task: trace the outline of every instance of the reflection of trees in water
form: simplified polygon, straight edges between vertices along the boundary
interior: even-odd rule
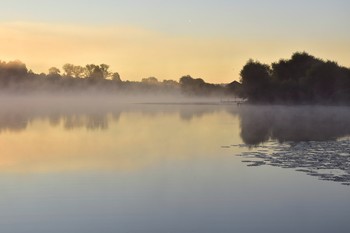
[[[24,112],[8,113],[0,112],[0,133],[4,131],[18,132],[26,129],[30,123],[38,119],[43,120],[48,120],[50,125],[53,127],[56,127],[62,124],[65,130],[71,130],[81,128],[85,128],[91,130],[104,130],[108,129],[109,120],[118,121],[120,112],[116,112],[94,113],[93,112],[87,113],[83,113],[83,112],[75,114],[71,113],[50,113],[28,112]]]
[[[196,118],[200,118],[205,115],[214,113],[215,112],[223,110],[227,110],[226,106],[222,105],[215,104],[201,103],[170,103],[166,104],[152,104],[138,105],[138,109],[143,115],[148,116],[155,116],[161,114],[169,114],[178,115],[182,121],[190,121]]]
[[[195,118],[200,118],[206,114],[208,114],[208,109],[196,109],[192,111],[180,111],[180,119],[184,121],[190,121]]]
[[[269,139],[278,140],[279,142],[290,141],[317,141],[334,140],[338,138],[350,135],[350,109],[345,107],[267,107],[260,106],[256,107],[248,107],[248,106],[241,109],[239,113],[241,121],[241,136],[243,141],[249,145],[256,145],[268,141]]]
[[[99,114],[93,114],[89,115],[73,115],[63,116],[62,119],[65,130],[66,129],[70,130],[78,128],[82,128],[84,127],[88,129],[94,130],[99,129],[104,130],[108,128],[108,120],[107,115]]]
[[[292,168],[323,180],[328,180],[343,183],[341,184],[350,185],[350,157],[349,140],[336,140],[350,135],[350,109],[346,107],[281,107],[275,106],[271,107],[261,106],[256,107],[248,106],[244,106],[240,112],[241,138],[249,150],[240,155],[248,159],[242,162],[249,162],[248,166],[256,166],[267,165],[276,166],[284,168]]]
[[[21,114],[17,113],[6,113],[0,115],[0,132],[9,130],[12,131],[16,131],[14,132],[20,131],[26,128],[28,124],[29,120],[28,118]]]
[[[198,118],[211,113],[224,109],[224,106],[206,105],[172,105],[148,104],[146,105],[129,105],[114,109],[109,107],[93,108],[77,107],[76,109],[68,108],[62,108],[58,110],[53,110],[53,108],[39,107],[22,109],[20,108],[16,109],[12,108],[4,109],[0,110],[0,133],[4,131],[10,131],[17,132],[26,129],[31,122],[38,120],[47,120],[52,127],[56,127],[62,125],[64,129],[69,130],[84,128],[91,130],[104,130],[108,129],[110,121],[117,122],[119,119],[122,113],[133,113],[142,115],[144,117],[148,117],[155,118],[160,115],[172,115],[179,116],[182,121],[189,121],[194,118]]]

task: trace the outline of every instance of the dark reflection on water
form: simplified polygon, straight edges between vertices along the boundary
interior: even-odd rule
[[[323,180],[327,180],[339,182],[345,185],[350,185],[350,141],[344,138],[350,135],[350,109],[345,107],[265,107],[261,106],[257,107],[251,107],[247,106],[240,111],[241,138],[245,144],[240,146],[247,147],[248,151],[240,155],[249,159],[242,161],[248,163],[248,166],[256,166],[267,165],[276,166],[284,168],[292,168]]]
[[[283,142],[322,141],[333,140],[350,135],[350,108],[342,107],[313,107],[309,106],[301,107],[261,106],[240,106],[242,107],[220,105],[172,104],[125,104],[103,103],[99,102],[95,103],[83,103],[78,102],[72,103],[58,102],[60,103],[44,102],[34,103],[18,103],[14,104],[6,103],[0,103],[0,132],[6,130],[17,132],[18,131],[25,130],[32,121],[39,119],[45,119],[49,121],[51,126],[56,126],[62,123],[65,129],[83,128],[101,130],[108,129],[109,120],[118,121],[122,113],[129,112],[138,112],[145,116],[155,116],[161,114],[178,114],[181,120],[190,121],[194,118],[198,118],[216,111],[226,111],[234,116],[239,116],[241,130],[240,136],[245,144],[253,147],[270,140],[275,140],[279,142]],[[113,118],[108,119],[109,115]]]
[[[85,128],[94,130],[101,129],[108,129],[108,124],[107,115],[103,114],[90,112],[91,113],[81,113],[77,114],[66,112],[68,113],[56,113],[38,114],[26,112],[0,112],[0,132],[5,131],[9,131],[18,132],[26,129],[29,124],[33,121],[37,119],[48,119],[51,126],[57,126],[62,122],[65,129],[69,130],[77,128]],[[116,120],[118,117],[118,113],[113,113],[113,116]]]
[[[27,129],[28,125],[35,120],[48,120],[51,126],[55,127],[62,124],[64,129],[69,130],[84,128],[91,130],[107,130],[109,126],[110,121],[118,122],[121,114],[129,112],[140,113],[144,116],[155,116],[161,114],[178,114],[181,120],[186,121],[190,121],[195,118],[199,118],[206,114],[208,114],[225,109],[225,106],[213,105],[196,105],[166,104],[162,105],[142,104],[103,104],[86,106],[76,103],[57,106],[53,106],[49,103],[32,104],[24,106],[1,105],[0,114],[0,133],[4,131],[19,132]]]
[[[350,135],[350,108],[342,107],[277,107],[252,106],[243,108],[239,111],[241,122],[241,137],[245,144],[254,146],[269,140],[276,140],[279,142],[291,141],[295,142],[310,141],[322,141],[333,140]]]

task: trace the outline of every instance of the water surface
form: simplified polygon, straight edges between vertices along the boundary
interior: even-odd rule
[[[3,233],[33,232],[37,233],[122,232],[201,232],[348,232],[350,228],[350,187],[333,180],[324,181],[293,168],[285,169],[286,166],[267,166],[249,167],[243,161],[247,159],[239,155],[246,155],[259,159],[253,154],[258,150],[265,150],[266,157],[276,150],[268,144],[281,145],[287,152],[291,145],[308,142],[335,143],[349,136],[349,110],[341,108],[301,108],[206,105],[113,105],[94,107],[83,105],[66,107],[56,104],[54,108],[38,104],[27,108],[5,105],[0,112],[0,228]],[[347,157],[346,143],[336,154]]]

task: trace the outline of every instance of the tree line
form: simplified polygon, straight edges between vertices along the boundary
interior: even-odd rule
[[[298,52],[293,54],[291,58],[286,60],[283,59],[270,65],[264,64],[258,61],[250,60],[246,63],[240,73],[241,79],[240,96],[247,99],[251,102],[256,103],[278,103],[301,104],[321,104],[350,103],[350,69],[339,65],[335,62],[331,61],[325,61],[315,57],[305,52]]]
[[[155,77],[142,78],[140,82],[134,81],[122,80],[118,72],[111,71],[109,65],[105,64],[95,65],[97,64],[89,64],[85,66],[81,66],[68,63],[62,66],[62,70],[56,67],[51,67],[47,73],[43,73],[37,74],[27,68],[25,64],[20,61],[12,61],[8,62],[0,61],[0,92],[19,92],[23,93],[40,92],[64,92],[93,91],[103,91],[104,93],[139,94],[147,93],[154,94],[158,93],[175,94],[182,94],[190,96],[222,96],[235,95],[232,91],[232,86],[228,85],[211,84],[206,82],[200,78],[193,78],[188,75],[181,77],[179,81],[171,80],[160,81]]]
[[[160,81],[155,77],[144,78],[139,81],[123,81],[118,72],[113,72],[107,64],[90,64],[83,66],[68,64],[63,65],[62,71],[56,67],[51,67],[47,73],[37,74],[27,68],[25,64],[19,61],[12,61],[8,62],[0,61],[0,90],[3,94],[7,92],[24,93],[49,92],[68,92],[73,93],[91,91],[98,91],[103,93],[128,94],[142,94],[146,93],[153,94],[161,93],[168,94],[181,94],[189,96],[218,97],[234,97],[238,96],[247,100],[252,103],[293,104],[350,104],[350,69],[339,65],[335,62],[317,58],[305,52],[297,52],[289,59],[283,59],[269,65],[251,59],[245,64],[240,73],[240,82],[234,81],[228,84],[216,84],[208,83],[200,78],[194,78],[189,75],[181,77],[179,81],[171,80]]]

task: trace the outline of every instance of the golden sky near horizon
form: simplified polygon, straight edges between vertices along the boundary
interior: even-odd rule
[[[182,75],[189,75],[215,83],[226,83],[239,79],[239,73],[245,63],[251,58],[266,63],[272,63],[282,58],[287,59],[295,52],[305,51],[319,58],[333,60],[346,67],[350,67],[350,33],[347,29],[350,18],[350,2],[345,0],[293,0],[269,0],[265,1],[255,0],[218,0],[214,1],[200,0],[175,1],[159,0],[135,0],[131,1],[119,0],[101,0],[97,1],[69,0],[2,0],[0,11],[0,60],[8,61],[18,59],[25,63],[27,67],[37,73],[46,72],[53,66],[60,68],[66,63],[80,65],[105,63],[110,65],[112,71],[120,73],[122,80],[139,80],[155,75],[159,80],[170,79],[178,80]]]
[[[34,23],[16,22],[18,23],[0,23],[0,48],[2,59],[6,61],[18,59],[25,63],[27,67],[37,73],[46,72],[52,66],[61,68],[66,63],[72,63],[78,65],[106,63],[110,65],[112,70],[120,73],[123,80],[140,80],[147,77],[154,76],[160,80],[169,79],[178,80],[181,76],[189,74],[195,77],[200,77],[209,82],[226,83],[239,79],[239,71],[248,59],[252,58],[268,63],[274,62],[281,58],[287,58],[297,51],[306,51],[318,57],[325,58],[338,61],[342,65],[347,66],[350,62],[350,48],[347,41],[325,41],[285,40],[262,39],[258,42],[251,39],[220,38],[210,37],[200,39],[189,36],[171,36],[161,33],[136,27],[110,26],[103,27]]]

